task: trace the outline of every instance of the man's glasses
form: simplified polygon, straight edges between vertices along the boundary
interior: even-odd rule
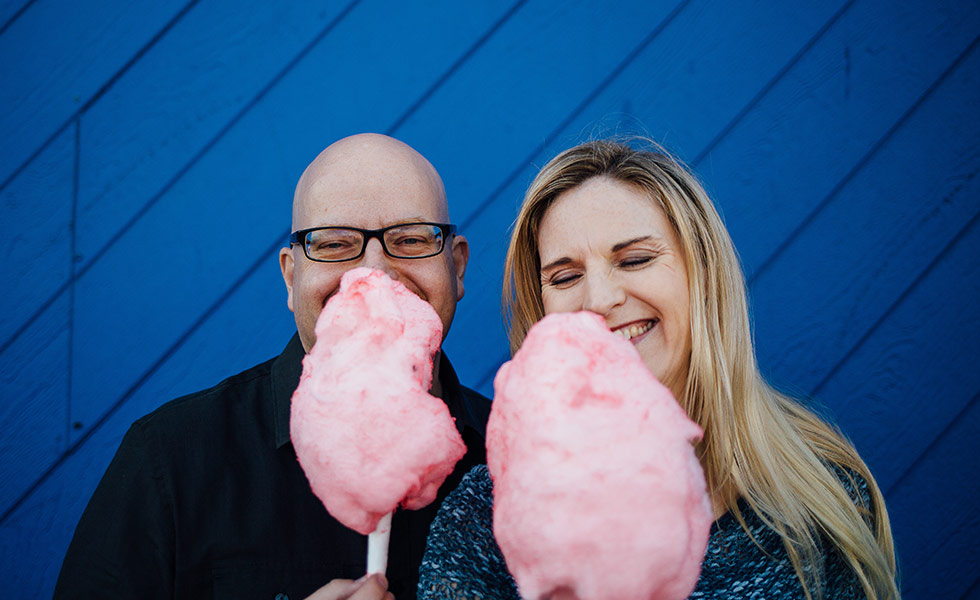
[[[386,254],[392,258],[415,259],[426,258],[440,254],[444,248],[446,238],[456,232],[456,225],[425,222],[401,224],[372,230],[349,227],[318,227],[292,232],[289,239],[290,245],[301,244],[308,259],[319,262],[342,262],[356,259],[362,256],[368,240],[377,238]]]

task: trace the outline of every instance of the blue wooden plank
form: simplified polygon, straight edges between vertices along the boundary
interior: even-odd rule
[[[38,478],[63,452],[67,446],[69,419],[68,409],[69,363],[69,300],[65,298],[54,304],[0,356],[0,430],[3,434],[0,438],[0,515],[4,514],[35,482]]]
[[[321,10],[307,3],[236,2],[229,0],[204,3],[192,10],[119,79],[82,117],[81,164],[78,219],[79,227],[78,252],[85,265],[183,169],[305,49],[343,16],[348,2],[333,2]]]
[[[64,555],[80,515],[130,423],[163,402],[179,395],[214,385],[227,376],[279,354],[294,330],[291,314],[287,311],[276,257],[268,256],[262,267],[249,276],[238,292],[224,304],[134,392],[129,402],[124,403],[73,453],[65,458],[26,501],[0,526],[0,578],[6,595],[34,598],[50,597]],[[265,318],[255,318],[259,312]]]
[[[160,202],[170,202],[172,197],[182,197],[175,201],[184,208],[161,209],[166,216],[154,225],[140,230],[140,237],[124,237],[125,242],[131,245],[133,240],[161,238],[151,236],[187,226],[188,214],[199,215],[208,227],[232,222],[260,238],[266,237],[261,246],[282,232],[275,231],[270,234],[271,229],[284,228],[288,219],[288,201],[297,173],[315,152],[331,138],[362,129],[385,129],[390,123],[397,122],[399,109],[414,103],[415,94],[426,87],[435,77],[429,70],[423,69],[425,81],[406,81],[419,76],[418,63],[434,60],[430,55],[443,53],[447,63],[455,57],[443,47],[426,47],[418,50],[418,56],[405,51],[383,63],[377,59],[368,60],[376,68],[369,72],[354,73],[364,69],[356,58],[363,45],[377,45],[381,53],[381,41],[386,37],[364,39],[364,31],[380,27],[387,38],[394,36],[377,22],[378,14],[371,14],[372,5],[365,5],[365,13],[351,14],[355,22],[359,17],[361,30],[352,27],[335,39],[331,34],[285,77],[282,82],[269,92],[268,97],[255,107],[254,113],[242,119],[242,127],[251,130],[248,134],[229,132],[228,139],[220,142],[186,176],[194,181],[187,183],[183,179]],[[417,121],[410,119],[397,133],[432,156],[436,166],[447,176],[454,206],[464,209],[454,211],[454,219],[466,218],[471,200],[478,202],[489,195],[501,179],[518,167],[527,154],[516,151],[515,148],[527,148],[529,152],[547,136],[562,117],[547,117],[557,102],[565,102],[559,106],[577,105],[557,98],[572,91],[572,84],[541,77],[541,88],[526,90],[515,85],[511,87],[511,92],[495,91],[500,81],[493,78],[499,76],[499,71],[514,68],[518,57],[532,61],[521,76],[525,81],[553,68],[567,68],[561,55],[551,54],[545,61],[533,62],[533,50],[518,53],[509,50],[512,44],[520,42],[515,36],[508,44],[494,45],[496,38],[490,39],[486,50],[493,56],[471,74],[466,65],[448,82],[444,91],[432,95],[432,102],[445,106],[456,105],[455,112],[428,109],[427,102],[417,114]],[[123,297],[117,306],[112,294],[93,289],[95,284],[88,287],[88,310],[87,338],[75,351],[81,354],[93,350],[101,353],[101,370],[97,370],[83,389],[90,397],[105,385],[130,389],[118,382],[119,372],[104,364],[118,359],[116,341],[137,330],[142,337],[146,328],[149,334],[144,336],[155,345],[133,361],[133,365],[119,367],[146,370],[152,366],[162,349],[173,347],[166,344],[183,333],[182,325],[201,313],[201,307],[211,307],[228,282],[241,273],[241,267],[254,257],[254,247],[247,258],[224,264],[208,255],[214,251],[209,246],[199,245],[187,251],[181,262],[180,253],[169,248],[157,249],[144,264],[134,260],[110,259],[110,265],[100,272],[104,283]],[[701,99],[693,84],[687,97],[683,84],[671,89],[672,78],[666,77],[670,73],[676,73],[673,79],[684,79],[680,73],[670,70],[686,64],[670,51],[671,46],[664,47],[665,54],[656,55],[646,64],[644,69],[622,79],[641,90],[643,95],[633,95],[612,91],[595,102],[595,108],[588,108],[582,113],[589,120],[601,117],[616,106],[634,114],[639,105],[650,108],[643,113],[654,123],[661,123],[652,116],[672,109],[673,102],[658,103],[656,82],[667,84],[663,89],[675,90],[675,101],[695,103]],[[767,105],[764,101],[760,106],[772,117],[788,118],[789,122],[766,123],[765,118],[754,122],[753,127],[734,131],[743,139],[764,139],[767,127],[778,126],[771,140],[777,142],[778,153],[798,153],[795,160],[804,160],[812,155],[803,152],[807,140],[799,137],[788,137],[785,133],[794,126],[794,120],[802,122],[813,109],[813,101],[804,101],[794,108],[790,103],[800,98],[805,83],[812,80],[796,74],[796,85],[774,90],[774,94],[782,94],[784,104]],[[463,353],[454,351],[455,341],[461,339],[480,342],[476,353],[466,352],[472,356],[486,355],[485,348],[495,345],[479,334],[489,321],[496,322],[500,260],[475,261],[468,280],[472,283],[483,278],[498,277],[494,285],[484,286],[485,293],[480,293],[480,286],[468,286],[468,296],[460,307],[465,311],[473,303],[483,303],[487,310],[483,317],[472,321],[468,327],[459,316],[451,336],[450,352],[461,358]],[[120,406],[120,411],[151,406],[168,397],[168,393],[180,388],[182,379],[189,383],[198,379],[190,372],[202,355],[185,353],[183,345],[167,364],[175,362],[172,372],[167,370],[176,382],[151,398],[134,395],[131,401]],[[860,140],[852,142],[848,136],[860,134],[863,140],[874,139],[864,128],[834,129],[832,119],[825,120],[825,128],[835,132],[820,138],[820,143],[815,145],[827,152],[836,142],[846,151],[840,165],[832,164],[826,180],[833,181],[835,175],[847,170],[847,160],[853,165],[854,156],[860,156],[862,149]],[[22,514],[29,516],[17,518],[17,523],[24,524],[23,534],[25,547],[31,547],[30,535],[42,538],[49,534],[26,527],[27,520],[41,517],[42,527],[65,527],[65,520],[74,523],[74,517],[60,520],[45,517],[47,510],[67,497],[63,494],[50,497],[40,492],[31,499],[30,511],[27,506]],[[241,324],[262,321],[268,316],[269,304],[245,303],[221,329],[209,332],[214,339],[225,344],[242,341]],[[505,237],[504,229],[515,213],[514,208],[527,180],[514,184],[514,194],[500,194],[506,204],[503,217],[487,221],[486,227],[473,227],[471,237],[496,240],[489,244],[498,248]],[[677,139],[702,139],[715,131],[725,112],[706,110],[703,117],[712,126],[703,128],[696,122],[701,116],[692,109],[684,121],[682,109],[670,117],[681,121],[676,133]],[[934,42],[946,51],[951,48],[944,45],[946,39],[962,40],[962,31],[947,28],[956,25],[956,19],[947,19],[940,28],[934,22],[924,20],[921,33],[917,28],[903,32],[914,39],[925,39],[931,44]],[[178,306],[179,314],[164,314],[160,324],[148,322],[154,319],[153,306],[145,306],[142,312],[132,306],[140,303],[159,302],[160,307],[172,302]],[[268,215],[278,215],[277,227],[256,227],[257,218],[227,218],[235,210],[262,212],[267,220],[276,221]],[[509,118],[512,104],[541,104],[542,116],[539,121],[522,124],[522,120],[533,121],[525,112]],[[921,72],[923,81],[935,76],[935,69],[907,63],[907,69],[904,66],[897,78],[918,77]],[[837,64],[827,61],[835,55],[828,51],[821,60],[811,62],[809,74],[821,82],[820,75]],[[882,108],[878,96],[871,96],[852,117],[856,121]],[[460,94],[448,94],[455,99],[454,104],[441,96],[455,85],[456,77],[468,77],[471,83],[467,86],[460,86]],[[767,180],[765,177],[750,178],[743,188],[757,194],[761,188],[764,193]],[[387,94],[360,92],[359,90],[377,90],[378,82],[396,82],[400,86]],[[555,31],[568,33],[569,29],[555,25],[556,30],[550,29],[549,21],[532,34],[559,37]],[[710,71],[718,66],[700,67],[698,62],[693,63],[694,74],[706,81],[710,80]],[[257,332],[251,339],[264,348],[277,333]],[[179,233],[173,237],[176,243],[191,243],[195,235],[202,235],[205,226],[198,232]],[[233,198],[241,202],[240,206],[227,205],[214,206],[213,198]],[[92,341],[102,339],[100,325],[105,321],[109,333],[104,348]],[[131,280],[147,278],[148,273],[160,278],[159,287]],[[868,84],[881,86],[881,78],[854,78],[849,85],[857,85],[867,79]],[[476,116],[482,116],[482,125],[476,125],[481,120],[474,117],[471,124],[466,110],[468,101],[473,104]],[[911,94],[900,86],[895,105],[899,107]],[[104,462],[87,466],[71,463],[80,469],[90,468],[98,477]],[[708,48],[703,51],[709,53],[737,52],[736,48]],[[62,488],[73,485],[71,475],[59,475]],[[549,8],[560,15],[576,10],[577,7]],[[965,11],[964,27],[976,27],[971,19],[972,12]],[[182,267],[193,276],[183,280],[175,271]],[[29,571],[30,563],[15,562],[18,571]],[[243,182],[216,181],[215,172],[231,181],[241,177]],[[732,95],[752,94],[751,84]],[[863,24],[870,33],[878,34],[881,27]],[[568,127],[568,138],[575,137],[577,124]],[[905,56],[895,51],[889,55],[888,44],[882,46],[887,51],[881,56]],[[735,143],[728,149],[732,153],[745,152]],[[459,127],[464,133],[457,136],[445,131]],[[860,22],[849,26],[856,35],[861,29]],[[402,38],[408,47],[420,44],[412,39]],[[215,374],[227,374],[221,365],[214,366]],[[832,93],[823,96],[829,104],[836,102]],[[229,302],[250,297],[236,293]],[[132,185],[125,177],[119,180],[118,186]],[[124,314],[121,318],[111,312],[119,306]],[[260,204],[255,198],[260,195],[267,197],[266,204]],[[133,278],[125,282],[118,281],[120,273]],[[597,68],[593,62],[583,68],[583,72]],[[564,79],[574,79],[582,74],[576,71]],[[450,176],[459,173],[459,181],[449,182]],[[183,297],[200,294],[201,297],[190,301]],[[419,35],[428,35],[428,29],[420,27]],[[710,17],[706,21],[709,26],[718,24]],[[739,172],[730,169],[728,176],[738,176]],[[712,105],[718,101],[705,92]],[[151,221],[157,215],[156,208],[152,214],[147,213]],[[85,443],[83,455],[94,441]],[[851,97],[860,97],[860,93],[850,90]],[[724,28],[710,29],[711,32],[724,32]],[[108,301],[105,307],[99,307],[97,302]],[[749,54],[746,61],[759,60]],[[541,152],[545,160],[552,152]],[[345,90],[339,99],[337,89]],[[473,192],[483,188],[483,195]],[[481,136],[486,136],[486,149]],[[594,42],[594,46],[601,46],[603,42]],[[691,56],[691,48],[683,56]],[[660,130],[656,130],[656,137],[661,137]],[[716,64],[706,59],[704,64]],[[688,35],[697,38],[689,29]],[[38,590],[25,588],[29,593]],[[638,99],[647,98],[645,104]],[[133,289],[123,289],[130,284]],[[524,9],[519,16],[526,16]],[[517,111],[525,109],[517,105]],[[669,122],[662,126],[667,130]],[[220,158],[214,158],[214,154],[220,154]],[[942,65],[941,59],[934,63]],[[14,552],[3,550],[8,555]],[[753,46],[753,52],[760,52]],[[477,93],[471,91],[476,86]]]
[[[116,2],[101,4],[98,11],[79,11],[77,3],[64,0],[38,0],[30,5],[0,36],[0,103],[4,109],[0,115],[0,137],[5,141],[0,156],[0,185],[18,169],[122,68],[185,5],[184,0]]]
[[[458,215],[465,218],[509,175],[564,117],[588,96],[619,63],[665,21],[671,18],[674,7],[685,2],[642,2],[636,0],[618,5],[617,9],[630,18],[609,19],[609,7],[592,2],[529,3],[488,42],[451,80],[395,132],[426,155],[442,171],[447,190]],[[450,126],[432,127],[432,123],[444,123]]]
[[[72,263],[72,229],[75,146],[75,129],[73,125],[52,141],[38,157],[0,192],[0,206],[2,210],[0,221],[0,275],[4,290],[0,297],[0,346],[6,346],[16,331],[20,329],[41,303],[46,301],[70,275]]]
[[[776,382],[785,382],[812,393],[831,370],[916,279],[944,247],[980,209],[977,199],[980,194],[980,80],[980,46],[965,58],[849,182],[799,234],[751,286],[756,321],[759,361]],[[849,398],[827,398],[829,404],[852,402]],[[910,168],[910,149],[915,148],[914,168]]]
[[[980,312],[975,305],[980,271],[976,258],[980,249],[980,219],[975,219],[965,232],[937,262],[825,386],[821,396],[842,398],[839,423],[852,437],[884,489],[894,488],[888,499],[898,548],[906,573],[908,597],[957,597],[953,595],[927,593],[931,590],[964,588],[976,572],[976,554],[970,545],[980,530],[976,520],[976,397],[980,379],[974,364],[980,353]],[[955,449],[945,450],[945,441],[932,442],[943,433],[955,440]],[[957,415],[972,401],[968,414]],[[966,438],[956,430],[966,428]]]
[[[975,395],[973,400],[900,483],[885,499],[893,518],[896,543],[903,568],[902,591],[905,598],[964,598],[980,573],[980,554],[976,550],[976,540],[980,533],[980,524],[977,519],[977,483],[980,479],[980,457],[976,451],[976,437],[980,429],[980,403]]]
[[[954,6],[916,7],[921,14],[904,9],[894,18],[880,18],[891,10],[880,3],[864,3],[849,9],[833,27],[772,90],[748,117],[704,163],[701,170],[711,176],[707,184],[713,189],[741,186],[740,198],[721,197],[732,229],[765,227],[766,235],[760,236],[754,228],[748,237],[767,240],[770,247],[777,246],[791,227],[787,224],[783,232],[769,227],[770,219],[761,222],[754,206],[761,205],[791,214],[799,212],[799,207],[817,204],[854,162],[894,121],[916,97],[913,91],[921,94],[966,45],[977,26],[973,11],[960,20],[946,18]],[[475,246],[474,265],[486,264],[494,282],[476,290],[485,303],[476,306],[464,300],[457,318],[459,323],[482,324],[490,330],[472,343],[491,346],[502,337],[499,327],[487,327],[485,323],[498,323],[496,302],[506,225],[516,212],[514,207],[534,169],[530,168],[501,194],[503,205],[487,209],[496,213],[476,222],[474,239],[482,239],[479,230],[492,235],[491,254],[481,260],[479,241]],[[800,82],[824,82],[828,65],[841,55],[841,44],[871,46],[880,52],[876,63],[882,72],[875,77],[853,79],[846,104],[831,84],[819,89],[808,83],[802,91]],[[901,91],[887,97],[890,104],[885,107],[874,91],[881,87],[881,77],[896,77]],[[694,122],[705,119],[717,121],[710,107],[695,104],[685,118],[677,108],[677,120]],[[916,59],[928,64],[908,64],[898,71],[893,66],[901,63],[909,47],[930,47],[929,52],[916,53]],[[620,80],[596,104],[611,110],[616,104]],[[696,136],[695,125],[679,125],[684,137],[706,143],[709,138]],[[783,164],[796,160],[806,164],[807,183],[799,184],[802,167],[792,171]],[[783,132],[805,129],[814,139],[788,140]],[[779,158],[776,165],[759,161],[759,148]],[[650,93],[679,85],[655,80],[649,86]],[[671,123],[661,123],[662,130],[652,132],[655,138],[671,137]],[[862,122],[865,129],[837,126],[835,120]],[[656,106],[654,98],[629,102],[633,107]],[[578,131],[589,131],[584,122],[568,128],[570,138]],[[646,120],[657,123],[657,111],[639,113]],[[484,356],[475,345],[461,353]],[[683,153],[697,157],[702,150],[696,146]],[[645,70],[656,72],[659,63],[650,60]],[[488,357],[487,372],[492,373],[497,362]],[[818,121],[819,132],[810,131],[809,120]],[[780,189],[793,188],[793,195],[779,196]],[[813,104],[828,106],[823,113],[813,111]],[[623,82],[634,79],[631,70],[624,72]],[[752,63],[751,58],[727,66],[734,71],[741,62]],[[591,113],[589,108],[584,114],[601,118],[602,112]],[[781,133],[777,138],[771,134],[777,125]],[[870,121],[878,128],[867,132]],[[544,152],[536,165],[549,157]],[[478,368],[467,376],[480,376]],[[736,239],[739,248],[748,242]],[[459,340],[450,339],[451,350]],[[737,54],[737,46],[726,49]],[[813,98],[805,96],[812,87]],[[882,24],[870,26],[868,20]]]
[[[0,407],[0,431],[4,432],[0,448],[0,515],[10,506],[60,454],[67,445],[70,303],[70,296],[64,295],[29,325],[21,329],[26,319],[67,277],[71,269],[73,187],[75,132],[74,125],[52,142],[0,195],[3,217],[0,221],[0,236],[3,259],[0,274],[5,293],[0,294],[0,337],[4,349],[0,355],[0,397],[5,400]]]
[[[820,390],[820,398],[834,399],[839,424],[852,438],[884,489],[890,487],[906,468],[914,462],[980,388],[980,372],[975,367],[976,357],[980,355],[980,311],[974,301],[980,291],[980,263],[976,259],[980,233],[980,217],[975,217],[966,230],[897,304]]]
[[[0,35],[2,35],[3,30],[12,24],[18,13],[26,8],[33,0],[2,0],[0,3]]]
[[[463,380],[475,382],[485,379],[480,391],[493,392],[485,373],[492,373],[507,350],[500,314],[502,267],[508,232],[524,190],[540,165],[561,150],[590,135],[595,123],[604,123],[612,131],[638,117],[653,138],[685,139],[695,155],[794,55],[833,16],[841,3],[818,3],[789,10],[780,6],[766,11],[745,11],[728,3],[691,2],[649,42],[612,82],[602,80],[607,72],[565,74],[568,81],[542,82],[531,90],[525,80],[537,81],[519,69],[512,74],[515,80],[502,79],[511,71],[496,74],[492,89],[510,90],[513,107],[497,96],[484,99],[473,88],[472,78],[434,98],[434,105],[421,111],[420,119],[449,111],[453,105],[466,106],[466,115],[453,120],[461,126],[450,132],[434,131],[435,141],[425,141],[438,164],[447,163],[447,186],[453,199],[476,199],[481,212],[466,230],[471,242],[471,269],[469,291],[457,313],[457,330],[481,332],[477,335],[451,336],[446,345],[453,354],[467,358],[458,366]],[[482,130],[500,112],[507,114],[510,125],[504,133]],[[525,68],[533,72],[550,69],[534,59],[540,53],[517,46],[527,57]],[[562,97],[564,111],[551,118],[522,105],[551,107]],[[601,89],[568,124],[561,121],[599,84]],[[453,160],[449,152],[465,158],[477,151],[488,153],[497,162]],[[715,79],[734,82],[726,94],[710,86]],[[754,36],[759,29],[778,33],[770,36]],[[469,144],[488,147],[460,151]],[[631,115],[620,112],[629,106]],[[423,128],[423,119],[414,128]]]
[[[856,3],[840,21],[704,160],[699,170],[709,182],[724,211],[728,226],[750,275],[823,200],[859,160],[974,39],[980,29],[980,5],[966,5],[960,1],[895,3],[884,0],[866,0]]]
[[[367,130],[383,130],[448,67],[506,10],[476,12],[483,20],[474,18],[470,7],[450,2],[429,7],[434,13],[458,17],[450,35],[430,36],[426,27],[405,27],[412,19],[425,23],[429,16],[409,6],[378,4],[359,5],[206,151],[180,179],[80,278],[76,286],[75,357],[72,382],[72,412],[83,425],[79,435],[125,392],[274,241],[282,240],[289,224],[292,189],[302,169],[325,144],[345,134]],[[242,243],[232,252],[216,247],[213,240],[216,231],[235,232]],[[405,64],[421,65],[410,74],[403,71]],[[362,96],[358,90],[375,90]],[[258,312],[250,318],[266,318]]]

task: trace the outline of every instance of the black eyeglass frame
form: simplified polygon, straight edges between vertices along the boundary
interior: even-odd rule
[[[406,222],[378,229],[366,229],[344,226],[324,226],[309,228],[292,232],[289,237],[290,248],[294,245],[301,245],[305,256],[311,261],[328,263],[345,262],[358,259],[364,254],[368,243],[372,238],[377,239],[386,255],[393,258],[410,260],[428,258],[441,254],[444,250],[450,235],[456,235],[457,225],[431,222]],[[399,256],[391,253],[388,249],[384,239],[385,232],[402,227],[416,225],[426,225],[439,228],[442,236],[442,245],[436,253],[417,256]],[[360,252],[355,256],[349,258],[333,260],[317,259],[310,256],[306,241],[307,235],[313,231],[339,229],[359,232],[364,237]]]

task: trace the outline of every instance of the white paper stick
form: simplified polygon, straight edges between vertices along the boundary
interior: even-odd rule
[[[367,574],[375,574],[373,573],[385,574],[387,563],[388,551],[391,526],[392,513],[388,513],[379,522],[374,532],[368,535]]]

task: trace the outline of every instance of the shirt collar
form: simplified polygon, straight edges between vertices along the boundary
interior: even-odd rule
[[[274,406],[274,422],[276,449],[290,442],[290,433],[289,424],[291,400],[292,395],[298,385],[302,371],[302,363],[305,353],[299,335],[295,334],[280,355],[274,362],[272,368],[272,383]]]
[[[276,449],[290,443],[290,419],[291,397],[298,385],[302,371],[305,352],[297,333],[290,341],[282,353],[274,362],[272,368],[272,383],[274,406],[274,425]],[[455,421],[456,428],[462,434],[467,426],[482,435],[482,428],[464,398],[458,378],[450,362],[443,352],[439,352],[437,358],[439,362],[436,370],[441,386],[443,399]]]

